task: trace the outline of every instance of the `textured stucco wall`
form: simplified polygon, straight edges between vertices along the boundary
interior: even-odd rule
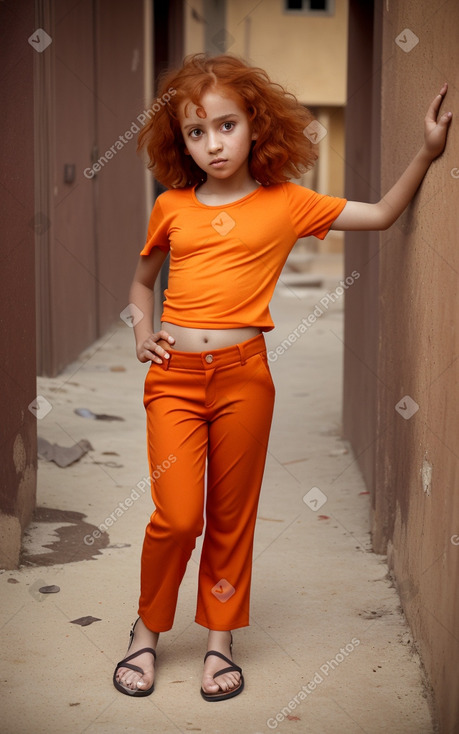
[[[451,83],[444,109],[452,109],[455,115],[445,153],[431,167],[416,198],[397,224],[381,236],[380,265],[380,309],[378,431],[380,435],[376,479],[375,529],[384,517],[391,516],[387,527],[389,563],[394,569],[404,606],[436,695],[438,714],[444,732],[459,731],[459,701],[457,681],[459,662],[459,547],[451,540],[459,534],[458,460],[459,435],[458,361],[459,351],[458,315],[459,231],[459,141],[459,90],[455,87],[459,65],[459,6],[458,2],[433,3],[422,0],[397,3],[384,15],[382,95],[382,191],[388,189],[420,144],[424,110],[445,79]],[[409,420],[393,410],[394,406],[408,394],[420,408]],[[407,43],[418,41],[409,51],[400,49],[393,41],[407,27]]]
[[[383,193],[390,188],[422,143],[423,118],[428,105],[446,79],[451,85],[443,109],[452,109],[454,116],[446,151],[432,165],[412,204],[393,227],[379,236],[378,252],[379,276],[367,280],[378,296],[378,305],[356,291],[349,298],[352,307],[346,316],[348,343],[364,352],[363,340],[350,320],[353,313],[367,309],[377,331],[376,351],[370,355],[377,367],[372,379],[361,380],[361,391],[349,368],[353,359],[346,357],[345,398],[346,433],[355,446],[363,451],[359,460],[372,492],[372,524],[374,549],[379,552],[387,550],[389,566],[393,569],[403,606],[435,696],[436,717],[443,733],[459,732],[459,700],[457,682],[459,663],[459,499],[458,490],[459,404],[458,384],[459,162],[459,91],[456,85],[459,62],[459,2],[430,2],[424,0],[391,1],[375,5],[375,30],[382,30],[380,119],[381,129],[380,140],[369,141],[376,153],[379,141],[381,149],[380,187]],[[370,384],[370,420],[365,415],[364,385]],[[366,448],[358,422],[368,420],[370,427]],[[348,248],[348,268],[357,256],[350,251],[352,236]],[[357,368],[359,378],[368,370],[368,363]],[[359,165],[358,159],[347,159],[347,166]],[[347,387],[352,387],[352,405]]]

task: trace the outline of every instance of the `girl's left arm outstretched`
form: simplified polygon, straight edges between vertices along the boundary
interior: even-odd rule
[[[331,230],[384,230],[391,226],[401,214],[414,196],[432,161],[441,154],[445,146],[448,127],[452,117],[452,112],[443,113],[438,119],[439,108],[447,91],[447,84],[445,83],[439,93],[432,102],[426,114],[424,125],[424,144],[396,183],[380,201],[374,204],[352,201],[348,201],[343,210],[331,226]]]

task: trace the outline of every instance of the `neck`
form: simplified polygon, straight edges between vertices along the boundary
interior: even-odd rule
[[[236,195],[240,198],[259,187],[255,179],[251,176],[248,169],[239,171],[229,178],[221,179],[214,177],[208,176],[207,180],[198,188],[201,196],[229,196],[231,197]]]

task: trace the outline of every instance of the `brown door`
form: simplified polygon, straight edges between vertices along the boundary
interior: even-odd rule
[[[54,376],[119,319],[119,314],[128,305],[128,287],[145,234],[145,206],[143,163],[135,153],[137,118],[144,108],[143,89],[143,2],[125,3],[120,0],[82,0],[76,4],[71,0],[62,0],[58,3],[45,3],[42,21],[53,42],[37,59],[40,94],[37,100],[37,150],[40,174],[37,192],[44,230],[38,238],[38,372]]]

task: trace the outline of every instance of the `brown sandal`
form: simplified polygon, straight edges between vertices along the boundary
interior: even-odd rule
[[[228,667],[222,669],[216,672],[213,676],[214,679],[219,676],[229,672],[236,672],[240,673],[240,682],[237,687],[225,692],[216,693],[214,694],[205,692],[201,686],[201,696],[207,701],[220,701],[229,699],[240,694],[244,688],[244,678],[242,673],[242,669],[231,660],[221,653],[217,651],[209,650],[204,657],[204,664],[208,657],[212,655],[218,657],[227,663],[228,663]],[[231,637],[230,650],[232,652],[232,639]]]
[[[116,689],[126,695],[140,697],[147,696],[154,692],[154,682],[148,690],[136,689],[130,689],[124,686],[116,679],[116,675],[119,668],[124,667],[144,675],[144,671],[138,666],[130,664],[129,661],[146,652],[151,653],[156,661],[156,653],[154,649],[147,647],[140,650],[128,656],[119,662],[116,667],[113,676],[113,683]],[[140,618],[138,618],[134,624],[130,632],[130,640],[128,648],[128,652],[132,644],[134,636],[135,627]]]

